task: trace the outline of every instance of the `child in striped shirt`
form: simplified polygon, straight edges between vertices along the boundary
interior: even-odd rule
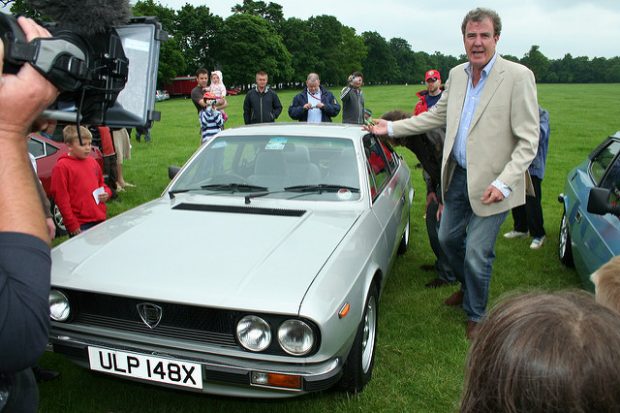
[[[211,140],[215,135],[221,131],[224,123],[221,112],[216,109],[215,105],[217,98],[212,92],[205,93],[203,98],[208,105],[199,112],[199,119],[201,126],[201,144],[204,144]]]

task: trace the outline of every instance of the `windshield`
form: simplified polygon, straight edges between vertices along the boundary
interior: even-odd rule
[[[175,193],[194,191],[209,193],[216,192],[220,194],[229,193],[234,196],[246,196],[249,192],[256,191],[269,192],[265,196],[289,199],[346,201],[360,199],[360,188],[358,168],[353,141],[346,139],[315,137],[266,136],[240,136],[224,137],[220,136],[201,152],[184,170],[170,191]]]

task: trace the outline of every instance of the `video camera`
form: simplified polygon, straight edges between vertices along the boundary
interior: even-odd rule
[[[5,48],[4,73],[17,73],[24,63],[29,63],[59,89],[60,95],[54,104],[44,112],[44,117],[72,123],[86,123],[116,127],[144,127],[153,121],[160,120],[160,114],[154,110],[160,43],[168,37],[155,17],[130,17],[128,24],[107,26],[106,22],[85,22],[85,24],[100,25],[101,29],[94,32],[88,29],[80,33],[65,28],[55,23],[43,24],[53,36],[49,38],[38,38],[28,43],[14,16],[0,13],[0,34]]]

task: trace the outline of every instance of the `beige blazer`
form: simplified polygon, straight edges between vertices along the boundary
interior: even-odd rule
[[[470,203],[475,214],[479,216],[488,216],[509,210],[525,203],[526,186],[531,184],[527,169],[537,153],[539,134],[539,119],[536,84],[533,73],[524,66],[504,59],[498,56],[490,73],[471,123],[466,145],[468,193]],[[414,117],[393,123],[394,137],[404,137],[422,133],[428,130],[446,125],[446,134],[442,163],[442,198],[449,187],[456,163],[451,156],[460,120],[461,113],[467,89],[468,76],[465,71],[466,63],[452,69],[441,98],[431,110]],[[488,205],[482,204],[481,198],[484,191],[496,178],[509,186],[513,192],[502,201]]]

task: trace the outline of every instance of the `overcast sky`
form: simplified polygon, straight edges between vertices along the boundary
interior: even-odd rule
[[[432,54],[435,50],[447,55],[457,56],[463,53],[460,29],[461,22],[467,11],[476,7],[488,7],[497,11],[502,19],[503,28],[497,50],[502,54],[509,54],[521,58],[534,45],[539,45],[542,53],[549,58],[558,59],[569,53],[573,56],[604,57],[608,58],[620,55],[620,0],[496,0],[492,2],[480,3],[467,0],[420,1],[410,0],[276,0],[275,3],[282,5],[285,18],[294,17],[306,19],[314,15],[333,15],[343,24],[354,28],[358,34],[367,31],[376,31],[387,40],[396,37],[407,39],[414,51],[424,51]],[[197,6],[202,5],[209,7],[212,13],[225,18],[231,14],[230,9],[236,4],[241,4],[243,0],[201,0],[197,1],[177,0],[159,0],[162,5],[177,9],[187,3]]]

